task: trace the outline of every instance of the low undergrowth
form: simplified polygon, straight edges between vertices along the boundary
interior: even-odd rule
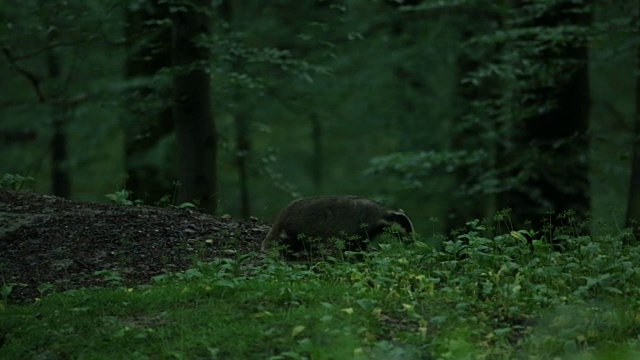
[[[308,264],[289,263],[255,253],[203,264],[185,272],[157,277],[147,286],[131,288],[118,285],[117,274],[107,274],[116,280],[113,288],[84,289],[49,295],[30,305],[0,305],[0,352],[3,358],[26,358],[229,359],[465,359],[548,359],[559,358],[594,359],[631,359],[640,357],[640,245],[624,244],[624,234],[598,237],[562,236],[563,252],[554,251],[554,245],[537,238],[537,234],[518,232],[486,238],[481,227],[474,227],[438,249],[419,241],[408,245],[392,240],[378,244],[378,251],[340,260],[328,259]]]

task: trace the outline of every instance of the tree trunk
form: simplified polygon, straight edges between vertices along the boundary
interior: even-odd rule
[[[234,119],[236,130],[236,162],[239,179],[240,200],[241,210],[241,216],[246,219],[251,216],[251,209],[248,182],[248,157],[251,149],[249,126],[247,116],[244,111],[238,110],[235,115]]]
[[[635,104],[634,135],[633,139],[631,173],[629,193],[626,218],[626,226],[632,228],[637,242],[640,238],[640,45],[637,49],[636,70],[635,77],[636,81],[635,98]],[[640,1],[639,6],[640,9]]]
[[[50,111],[53,130],[53,136],[50,144],[52,157],[52,194],[59,197],[69,198],[71,194],[71,189],[69,172],[67,163],[68,159],[67,144],[66,123],[68,119],[68,111],[61,105],[53,105]]]
[[[585,38],[569,42],[565,45],[550,46],[535,58],[531,60],[547,67],[560,68],[559,77],[568,76],[564,79],[556,78],[551,86],[525,89],[520,97],[532,100],[522,105],[534,111],[535,115],[525,118],[522,130],[512,141],[518,148],[519,159],[507,159],[506,155],[501,158],[501,166],[506,169],[516,160],[519,164],[512,175],[512,180],[520,176],[524,179],[520,185],[499,196],[501,208],[511,208],[514,220],[518,225],[531,220],[535,228],[539,228],[539,221],[552,213],[559,215],[567,210],[575,210],[578,219],[584,218],[590,209],[588,170],[589,138],[587,133],[589,116],[590,100],[588,65],[588,45]],[[524,26],[552,28],[568,24],[584,27],[589,26],[592,17],[587,5],[570,1],[561,1],[547,8],[545,13]],[[519,6],[528,6],[531,1],[522,1]]]
[[[321,193],[323,183],[323,179],[324,157],[322,144],[323,140],[323,131],[322,124],[319,119],[317,112],[313,112],[310,116],[312,131],[313,156],[312,171],[312,178],[316,194],[317,193]]]
[[[65,198],[69,198],[71,194],[71,189],[68,162],[66,125],[69,112],[67,106],[60,96],[54,103],[50,105],[50,117],[53,130],[53,134],[50,145],[51,150],[52,182],[52,191],[53,195]],[[54,49],[53,45],[57,38],[57,29],[50,29],[47,35],[47,41],[48,45],[46,53],[46,60],[49,79],[58,85],[61,80],[60,60]]]
[[[173,116],[178,148],[178,164],[180,187],[178,194],[178,202],[196,201],[199,206],[210,212],[215,212],[217,199],[216,158],[217,154],[217,136],[211,109],[210,75],[206,68],[209,62],[209,48],[196,44],[197,38],[210,35],[212,6],[209,0],[193,0],[184,11],[173,12],[172,62],[176,73],[173,84]]]
[[[477,103],[486,102],[499,97],[503,85],[494,80],[490,83],[475,84],[462,81],[469,74],[477,70],[486,63],[497,60],[490,58],[491,54],[498,54],[500,50],[498,46],[494,46],[491,51],[485,50],[485,57],[479,58],[474,48],[461,47],[456,60],[458,71],[457,100],[454,127],[450,146],[453,151],[483,149],[487,151],[492,158],[491,164],[487,164],[490,171],[495,169],[495,140],[477,135],[487,133],[486,127],[491,126],[495,129],[495,123],[493,115],[487,105],[481,106],[473,106]],[[496,214],[496,197],[495,193],[485,194],[467,194],[463,194],[450,201],[449,207],[445,220],[445,228],[447,233],[455,232],[465,226],[466,222],[475,219],[490,219]],[[502,29],[504,20],[498,12],[486,6],[469,6],[462,7],[459,14],[455,18],[454,26],[458,29],[460,41],[466,43],[479,33],[485,33],[497,29]],[[475,182],[478,176],[471,167],[460,167],[454,171],[454,185],[458,190],[466,188],[470,182]],[[467,116],[472,113],[480,121],[468,121]]]
[[[162,138],[173,132],[173,122],[170,103],[172,94],[167,90],[146,85],[131,89],[127,104],[132,120],[127,123],[125,141],[125,170],[128,176],[126,186],[133,194],[135,198],[144,198],[156,202],[165,195],[172,193],[172,182],[177,172],[167,174],[142,160],[158,143]],[[169,16],[168,5],[147,1],[129,7],[126,16],[126,33],[128,50],[125,73],[128,80],[153,78],[160,70],[171,66],[171,26],[161,25]],[[154,108],[148,104],[156,102],[166,104],[163,108]]]
[[[251,150],[251,142],[250,121],[244,108],[247,105],[239,95],[238,89],[234,89],[232,100],[233,106],[228,107],[233,117],[236,134],[236,169],[238,173],[238,177],[240,198],[240,213],[243,218],[249,218],[251,215],[251,198],[249,188],[249,158]],[[218,9],[222,19],[228,23],[230,29],[243,28],[247,15],[247,11],[243,1],[237,0],[235,1],[226,1],[221,3]],[[231,64],[231,71],[238,72],[243,72],[242,68],[244,59],[240,58],[236,58]]]

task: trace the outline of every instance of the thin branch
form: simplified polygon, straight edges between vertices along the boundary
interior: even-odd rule
[[[76,47],[76,46],[91,42],[93,40],[98,38],[97,34],[85,39],[80,40],[64,42],[60,41],[53,43],[47,45],[40,48],[29,53],[17,56],[13,55],[12,57],[15,61],[32,58],[33,57],[41,54],[47,51],[60,47]]]
[[[2,51],[11,66],[19,73],[23,76],[30,82],[34,89],[38,98],[41,103],[45,103],[47,101],[46,97],[43,92],[41,86],[42,79],[32,72],[18,64],[16,60],[12,55],[8,47],[3,45],[2,47]]]

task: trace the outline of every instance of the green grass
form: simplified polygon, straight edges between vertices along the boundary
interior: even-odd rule
[[[177,274],[159,277],[152,285],[134,288],[85,289],[50,295],[30,305],[3,305],[0,311],[0,357],[4,359],[42,358],[135,359],[413,359],[431,358],[452,359],[543,359],[564,358],[587,359],[640,359],[640,245],[624,245],[623,236],[583,237],[562,237],[568,250],[554,253],[546,242],[534,239],[535,253],[531,254],[526,239],[516,233],[487,238],[479,227],[445,244],[445,251],[439,251],[421,242],[405,245],[391,241],[359,262],[322,262],[311,265],[290,264],[252,254],[236,259],[223,259]]]

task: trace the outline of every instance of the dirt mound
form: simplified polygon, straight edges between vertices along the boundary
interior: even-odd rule
[[[270,227],[251,221],[239,221],[226,216],[219,218],[190,210],[157,208],[145,206],[132,207],[78,202],[26,192],[0,189],[0,285],[13,283],[24,284],[14,287],[10,297],[11,302],[23,302],[32,300],[40,295],[37,287],[42,284],[52,284],[57,292],[82,287],[104,285],[103,277],[93,274],[100,270],[110,270],[120,275],[126,285],[148,283],[151,277],[164,273],[185,270],[191,267],[198,261],[207,261],[222,257],[232,257],[259,249],[260,243]]]

